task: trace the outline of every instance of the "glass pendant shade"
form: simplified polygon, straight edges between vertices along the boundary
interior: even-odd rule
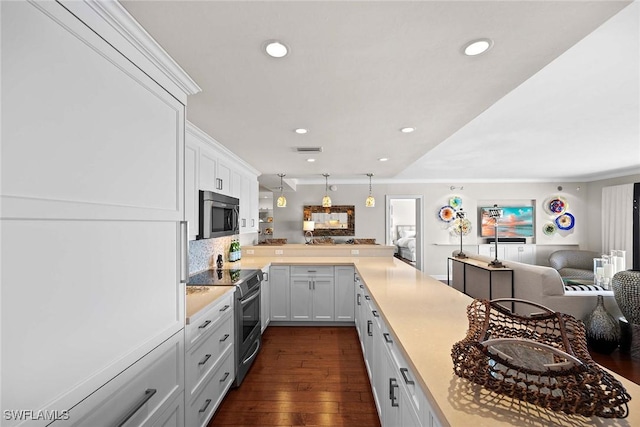
[[[365,202],[365,207],[375,207],[375,199],[372,195],[372,190],[371,179],[373,175],[372,173],[368,173],[367,175],[369,178],[369,194]]]
[[[283,178],[286,174],[277,174],[280,178],[281,182],[280,189],[281,193],[276,202],[276,206],[280,208],[288,206],[287,205],[287,201],[283,193],[283,188],[284,190],[283,183]]]
[[[329,174],[322,174],[325,178],[325,194],[322,200],[322,206],[325,207],[331,207],[332,203],[331,199],[328,195],[328,178]]]

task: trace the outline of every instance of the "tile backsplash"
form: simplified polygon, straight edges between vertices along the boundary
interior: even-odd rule
[[[195,240],[189,242],[189,274],[193,274],[197,272],[211,268],[215,268],[215,261],[218,255],[222,253],[224,262],[229,262],[229,247],[235,236],[225,236],[223,237],[215,238],[211,239]]]

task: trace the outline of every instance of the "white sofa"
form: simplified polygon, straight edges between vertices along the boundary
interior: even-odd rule
[[[582,320],[591,312],[596,305],[598,295],[603,295],[606,309],[616,318],[621,317],[621,313],[614,298],[613,291],[599,290],[566,290],[562,279],[558,271],[550,267],[526,264],[513,261],[503,261],[506,267],[513,269],[513,280],[514,298],[528,300],[545,306],[553,310],[569,314]],[[466,293],[475,298],[489,298],[488,290],[489,286],[488,273],[478,268],[468,266],[463,271],[461,263],[453,262],[451,285],[462,292],[463,283],[466,279]],[[501,272],[492,276],[493,299],[510,296],[511,289],[510,282],[510,273]],[[515,312],[519,314],[529,314],[541,311],[537,308],[523,304],[515,304]],[[482,261],[481,265],[486,265],[494,259],[476,254],[466,254],[469,258]]]

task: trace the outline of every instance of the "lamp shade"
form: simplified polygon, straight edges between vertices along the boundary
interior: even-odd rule
[[[287,201],[283,194],[282,195],[278,197],[277,202],[277,207],[286,207],[287,205]]]
[[[314,231],[315,229],[315,222],[313,221],[304,221],[303,224],[303,231]]]

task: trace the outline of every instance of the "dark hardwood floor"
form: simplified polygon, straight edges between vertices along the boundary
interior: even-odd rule
[[[240,387],[230,391],[216,412],[209,426],[303,426],[307,425],[376,427],[380,426],[355,327],[293,327],[269,326],[263,336],[263,345],[258,357]]]
[[[261,352],[241,386],[230,391],[216,412],[208,427],[223,426],[302,426],[306,425],[376,427],[380,426],[355,328],[351,327],[291,327],[271,326],[265,331]],[[610,356],[592,352],[592,358],[598,363],[640,385],[640,361],[631,359],[630,355],[616,350]]]

